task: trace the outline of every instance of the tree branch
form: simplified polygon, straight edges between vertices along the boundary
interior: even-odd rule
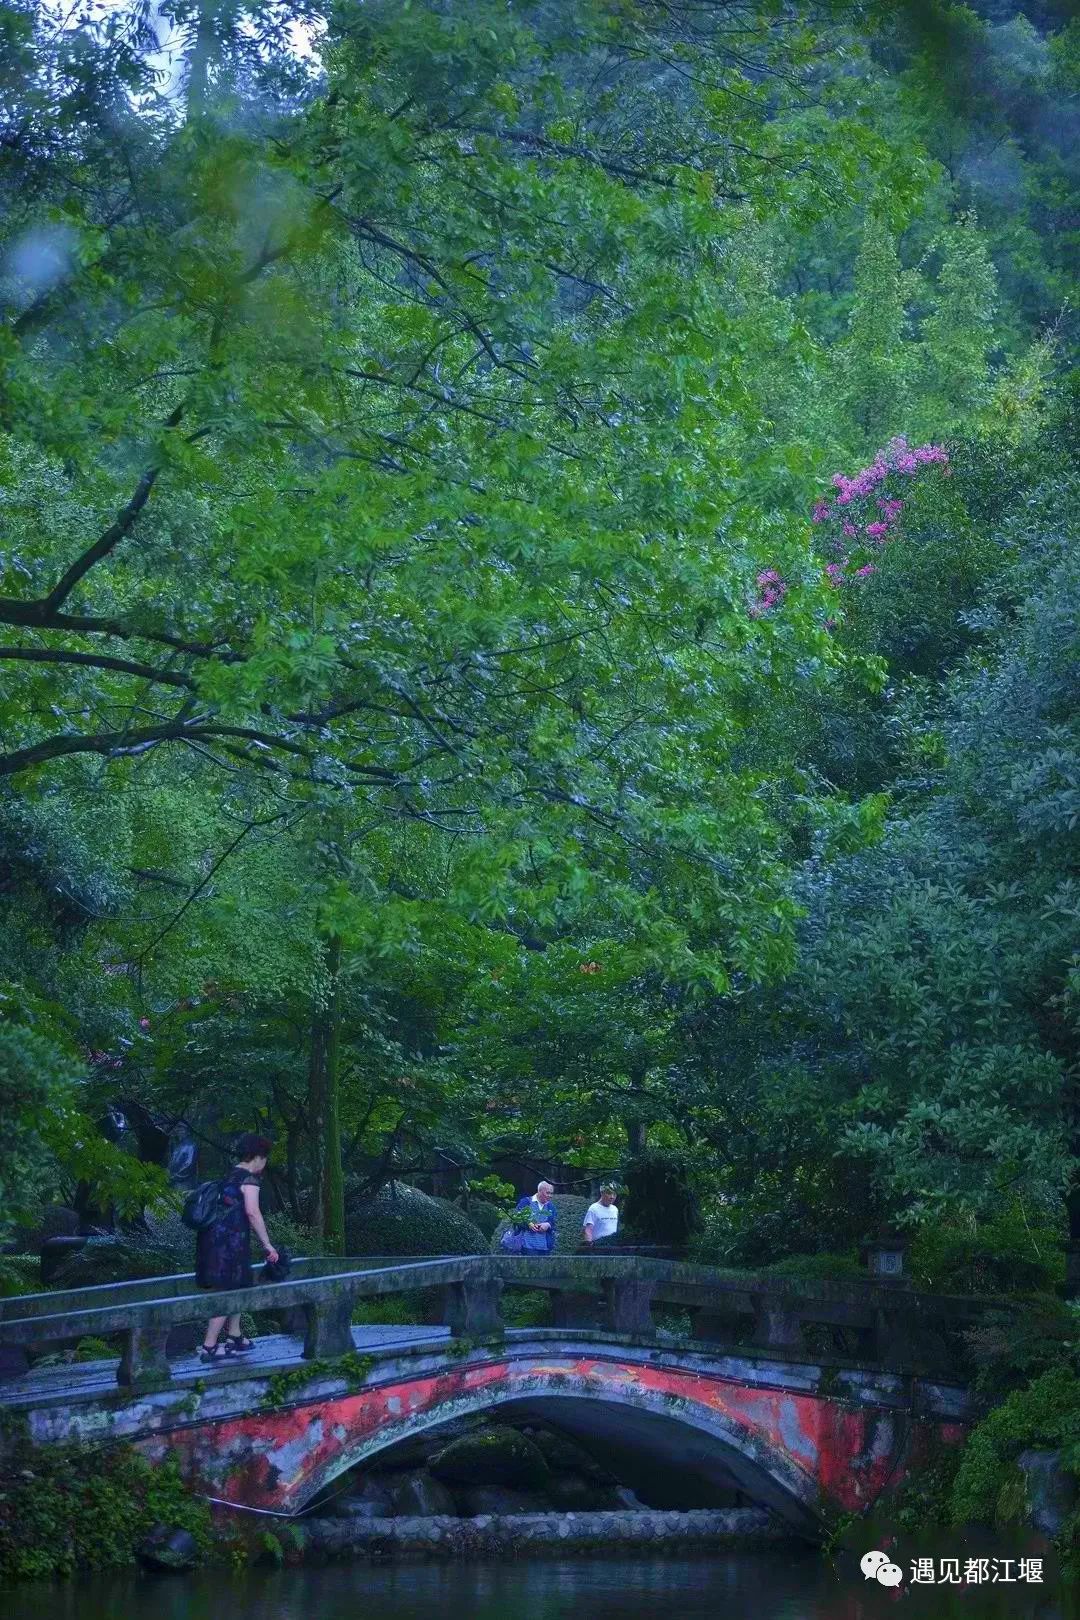
[[[146,504],[161,470],[160,459],[144,470],[131,498],[108,529],[69,568],[41,603],[44,613],[52,613],[59,609],[75,587],[90,569],[110,553],[126,537]],[[182,403],[176,407],[165,420],[164,427],[169,428],[177,426],[185,410]]]
[[[156,683],[193,689],[192,677],[180,672],[162,670],[130,660],[103,655],[36,647],[0,647],[0,660],[18,661],[49,664],[70,665],[111,670],[135,676]]]

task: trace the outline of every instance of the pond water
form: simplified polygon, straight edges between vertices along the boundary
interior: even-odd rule
[[[435,1620],[624,1620],[834,1620],[871,1620],[900,1613],[915,1620],[1074,1620],[1076,1609],[1055,1599],[1049,1588],[1014,1585],[996,1589],[907,1587],[897,1592],[864,1581],[853,1558],[835,1566],[813,1551],[787,1546],[766,1552],[687,1557],[550,1560],[373,1567],[360,1562],[330,1567],[169,1576],[92,1577],[53,1587],[24,1586],[4,1592],[4,1620],[184,1620]]]

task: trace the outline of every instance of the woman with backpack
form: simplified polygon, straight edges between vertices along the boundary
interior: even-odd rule
[[[254,1232],[271,1264],[276,1264],[280,1256],[270,1241],[259,1204],[259,1179],[265,1169],[273,1145],[270,1139],[255,1133],[245,1133],[237,1143],[237,1163],[220,1184],[218,1209],[214,1219],[198,1229],[196,1241],[196,1280],[199,1287],[215,1291],[249,1288],[253,1283],[249,1233]],[[200,1351],[201,1361],[214,1362],[249,1353],[254,1343],[242,1334],[240,1313],[210,1318]],[[223,1343],[220,1338],[223,1327],[227,1329]]]

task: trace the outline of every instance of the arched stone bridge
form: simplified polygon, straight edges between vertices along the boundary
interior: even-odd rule
[[[614,1462],[629,1452],[652,1454],[701,1478],[738,1486],[808,1536],[819,1532],[840,1513],[863,1511],[904,1478],[936,1444],[959,1442],[974,1412],[956,1375],[954,1339],[989,1302],[929,1296],[897,1284],[800,1282],[742,1276],[670,1261],[600,1254],[570,1258],[482,1256],[408,1261],[304,1261],[286,1284],[257,1284],[242,1300],[246,1309],[302,1318],[304,1338],[279,1333],[260,1339],[256,1357],[208,1370],[189,1353],[173,1354],[178,1326],[227,1310],[237,1297],[194,1292],[190,1276],[0,1301],[0,1344],[32,1346],[118,1336],[124,1346],[119,1360],[40,1366],[0,1382],[5,1436],[22,1427],[34,1443],[131,1441],[152,1458],[173,1451],[196,1487],[220,1502],[293,1514],[353,1465],[425,1429],[496,1408],[541,1417],[602,1444]],[[417,1290],[441,1290],[443,1326],[353,1327],[357,1300]],[[540,1288],[552,1296],[552,1326],[506,1330],[499,1315],[503,1290]],[[667,1331],[653,1318],[667,1311]]]

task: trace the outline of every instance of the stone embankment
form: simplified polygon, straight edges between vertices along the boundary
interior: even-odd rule
[[[577,1513],[530,1513],[478,1515],[469,1519],[451,1515],[373,1518],[312,1518],[290,1531],[297,1557],[313,1563],[348,1558],[392,1561],[602,1553],[625,1549],[680,1552],[689,1547],[734,1548],[784,1541],[791,1533],[763,1508],[673,1511],[638,1510]]]

